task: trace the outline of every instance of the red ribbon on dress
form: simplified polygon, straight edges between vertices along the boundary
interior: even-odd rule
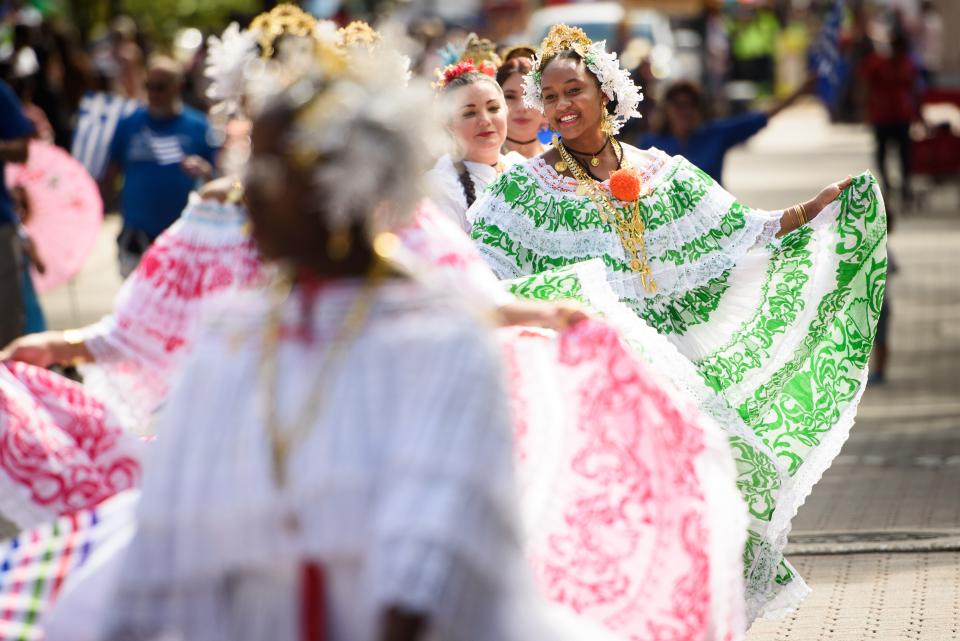
[[[327,641],[326,608],[326,597],[323,568],[315,562],[304,562],[301,567],[301,641]]]

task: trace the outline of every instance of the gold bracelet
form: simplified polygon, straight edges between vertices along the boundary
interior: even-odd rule
[[[68,329],[61,332],[61,338],[64,344],[71,346],[81,346],[85,344],[82,331],[74,329]],[[61,363],[64,365],[77,367],[86,363],[87,359],[82,356],[75,356]]]
[[[803,203],[799,203],[798,205],[801,223],[801,225],[806,224],[808,220],[806,213],[805,206]]]
[[[62,332],[62,339],[64,343],[74,346],[84,344],[83,334],[79,330],[73,329],[69,329]]]
[[[232,204],[238,204],[243,200],[244,194],[244,188],[243,183],[239,180],[234,180],[226,197],[226,202]]]

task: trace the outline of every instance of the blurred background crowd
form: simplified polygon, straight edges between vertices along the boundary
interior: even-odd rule
[[[643,0],[615,2],[570,2],[523,0],[305,0],[299,4],[315,15],[344,24],[357,17],[375,23],[387,13],[401,20],[423,51],[414,62],[414,72],[430,76],[442,63],[442,48],[475,32],[504,46],[537,45],[553,23],[581,26],[593,40],[606,39],[608,50],[616,51],[644,90],[643,119],[634,119],[622,133],[623,141],[683,155],[722,182],[725,153],[764,129],[772,116],[797,100],[820,100],[836,123],[865,123],[874,134],[876,164],[892,212],[923,206],[923,191],[913,188],[919,182],[956,184],[960,169],[960,41],[949,38],[948,24],[960,25],[960,4],[954,0]],[[98,182],[106,212],[120,211],[124,219],[120,242],[120,273],[127,274],[154,237],[175,220],[191,188],[217,172],[217,151],[231,133],[208,123],[210,103],[204,71],[207,36],[220,33],[232,20],[246,25],[252,17],[276,3],[266,0],[5,0],[0,1],[0,74],[38,138],[68,151]],[[179,115],[167,138],[157,135],[144,143],[130,133],[138,128],[120,126],[139,111],[156,121]],[[147,144],[160,167],[137,165],[137,145]],[[44,328],[38,307],[32,317],[28,291],[25,332]],[[31,215],[18,187],[10,183],[11,199],[23,217]],[[26,250],[36,272],[43,270],[43,258]]]
[[[758,110],[769,115],[789,103],[799,93],[818,91],[810,75],[816,65],[811,56],[837,8],[841,14],[834,31],[838,48],[830,73],[836,75],[836,87],[819,88],[835,121],[868,123],[875,128],[879,153],[896,147],[900,173],[949,174],[957,170],[949,161],[952,142],[926,143],[933,138],[955,138],[960,122],[955,106],[960,102],[960,43],[950,40],[945,25],[960,18],[960,5],[950,0],[651,0],[615,2],[569,2],[522,0],[397,1],[393,0],[304,0],[301,4],[315,15],[346,23],[354,17],[374,21],[383,13],[400,15],[425,52],[415,64],[419,73],[431,74],[440,63],[439,49],[472,31],[504,45],[537,44],[553,23],[579,24],[593,40],[606,39],[610,50],[616,50],[645,90],[644,119],[635,121],[625,137],[629,142],[655,144],[677,154],[686,148],[666,141],[671,137],[684,140],[705,122]],[[254,15],[276,3],[264,0],[6,0],[0,4],[0,76],[14,88],[39,136],[71,150],[99,179],[105,136],[93,141],[84,136],[85,117],[104,117],[101,111],[131,109],[125,101],[148,102],[147,63],[153,53],[164,52],[183,65],[183,103],[204,112],[210,107],[203,75],[206,35],[219,32],[234,19],[244,24]],[[728,141],[739,142],[764,125],[763,119],[729,122]],[[718,177],[722,168],[713,158],[700,159]],[[88,100],[97,93],[123,99],[107,103]],[[902,188],[909,199],[909,183],[903,181]]]
[[[839,48],[836,69],[840,87],[824,96],[835,120],[846,122],[864,121],[884,129],[876,135],[882,148],[895,143],[902,150],[948,123],[955,134],[960,121],[950,109],[924,110],[924,106],[957,104],[960,87],[960,43],[950,39],[944,25],[960,18],[960,4],[947,0],[642,0],[630,2],[570,2],[523,0],[398,1],[394,0],[306,0],[300,4],[314,14],[344,23],[356,18],[375,21],[380,13],[400,14],[425,52],[415,64],[418,72],[430,75],[441,62],[437,50],[473,31],[503,45],[537,44],[553,23],[581,25],[593,40],[606,39],[609,49],[617,51],[645,90],[644,117],[625,136],[639,140],[646,134],[681,133],[707,120],[745,113],[753,109],[774,111],[798,92],[810,90],[811,52],[837,4],[843,9],[837,34]],[[39,136],[82,154],[76,135],[84,116],[83,97],[97,91],[143,103],[149,100],[146,77],[148,58],[159,51],[170,55],[184,66],[183,101],[203,112],[209,107],[203,73],[206,35],[220,32],[232,20],[245,24],[254,15],[276,3],[265,0],[6,0],[0,4],[0,76],[13,86]],[[905,165],[923,173],[938,172],[927,151],[913,145],[916,156]],[[904,141],[903,123],[928,126],[909,130]]]

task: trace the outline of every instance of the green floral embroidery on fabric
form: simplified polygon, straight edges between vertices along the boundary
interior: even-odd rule
[[[536,253],[520,245],[507,233],[495,225],[489,225],[481,220],[476,220],[473,227],[473,238],[487,248],[497,249],[499,254],[508,257],[521,273],[535,273],[579,262],[581,259],[544,256]]]
[[[577,231],[608,227],[602,221],[599,214],[587,197],[558,197],[543,190],[536,179],[521,168],[515,167],[504,174],[489,188],[494,195],[501,198],[519,213],[528,218],[537,226],[547,231],[556,231],[560,230]]]
[[[648,232],[663,226],[693,212],[707,194],[714,182],[709,176],[685,160],[676,162],[668,174],[651,194],[640,200],[640,210]]]
[[[769,566],[758,560],[762,558],[767,561],[780,556],[774,544],[766,539],[759,533],[751,529],[748,534],[743,556],[744,567],[749,586],[754,586],[765,583],[769,580]],[[766,599],[772,598],[777,593],[772,585],[785,586],[796,578],[796,573],[786,561],[781,559],[777,564],[773,579],[773,584],[768,586],[767,594],[763,595]]]
[[[820,300],[815,317],[792,358],[759,387],[738,409],[741,415],[787,465],[791,476],[800,469],[812,449],[819,445],[839,419],[842,409],[852,402],[860,388],[862,372],[866,366],[872,346],[885,279],[886,261],[882,246],[885,238],[884,211],[872,189],[874,182],[870,175],[862,175],[841,195],[841,211],[838,223],[839,241],[834,249],[843,257],[836,270],[837,286]]]
[[[712,314],[717,308],[724,294],[729,287],[730,270],[726,270],[700,287],[670,296],[661,295],[642,300],[625,300],[635,313],[662,334],[683,334],[692,326],[709,321]]]
[[[737,483],[749,512],[756,519],[767,521],[771,520],[776,504],[776,495],[780,488],[779,472],[766,453],[759,451],[752,445],[738,436],[731,436],[729,442],[736,458]]]
[[[735,202],[724,217],[719,227],[712,229],[700,236],[685,243],[678,248],[672,248],[655,257],[658,261],[672,263],[678,266],[685,264],[697,262],[709,254],[724,250],[720,242],[729,238],[745,227],[747,208],[743,205]]]
[[[559,269],[549,272],[538,273],[532,276],[514,280],[508,283],[508,290],[519,298],[546,301],[573,300],[587,304],[582,294],[582,287],[579,276],[571,269]]]
[[[502,254],[511,258],[518,269],[523,269],[525,261],[520,255],[520,248],[510,235],[494,225],[486,225],[483,221],[477,220],[473,227],[473,239],[485,246],[497,250]]]
[[[813,267],[812,252],[809,246],[813,235],[813,230],[807,225],[785,237],[778,252],[771,259],[761,289],[760,304],[753,316],[744,322],[727,343],[702,359],[696,365],[709,386],[719,392],[742,382],[747,372],[761,367],[771,358],[770,350],[775,336],[783,334],[790,328],[804,307],[804,290],[810,279],[809,270]]]
[[[776,584],[783,586],[788,584],[794,580],[796,576],[795,572],[786,561],[781,561],[778,567],[778,571],[775,580]]]
[[[586,258],[557,257],[542,255],[523,246],[499,226],[489,223],[482,217],[474,221],[472,229],[472,239],[483,247],[483,251],[494,253],[501,257],[505,257],[521,273],[534,274],[543,271],[562,267],[584,261]],[[630,273],[630,267],[623,261],[605,254],[600,258],[611,272]]]

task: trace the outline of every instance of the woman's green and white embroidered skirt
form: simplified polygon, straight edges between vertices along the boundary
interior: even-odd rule
[[[671,300],[657,300],[657,307],[684,314],[683,306],[695,299],[697,323],[671,323],[673,331],[660,335],[637,315],[650,319],[634,301],[619,302],[604,278],[599,260],[513,281],[512,290],[517,296],[544,299],[577,298],[618,326],[626,341],[700,404],[701,408],[728,432],[737,462],[738,484],[752,519],[744,556],[749,616],[777,616],[795,607],[810,590],[783,556],[792,518],[847,439],[863,390],[885,284],[886,268],[886,215],[876,180],[868,173],[856,178],[848,189],[809,224],[764,247],[751,250],[706,291],[693,290]]]

